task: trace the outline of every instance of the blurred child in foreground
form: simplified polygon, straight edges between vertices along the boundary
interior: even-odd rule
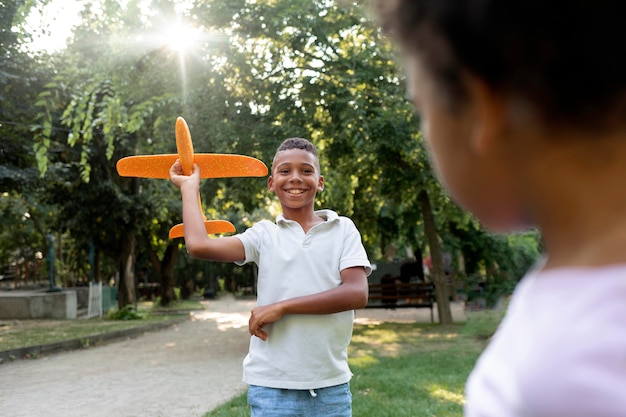
[[[606,0],[584,1],[529,0],[525,1],[480,0],[384,0],[379,3],[384,29],[400,46],[412,98],[419,114],[435,171],[453,198],[495,233],[538,227],[543,234],[545,256],[518,284],[503,322],[475,367],[466,385],[466,417],[626,417],[626,60],[623,56],[626,40],[623,2]]]

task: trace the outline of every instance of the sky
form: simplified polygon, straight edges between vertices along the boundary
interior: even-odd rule
[[[45,7],[43,17],[36,12],[30,14],[26,20],[26,24],[34,37],[31,47],[35,50],[39,51],[43,50],[51,52],[62,49],[66,46],[66,40],[71,34],[72,28],[79,22],[79,13],[83,2],[76,0],[53,0]],[[47,25],[50,34],[42,36],[40,32]]]
[[[72,32],[73,27],[79,23],[80,13],[86,1],[80,0],[51,0],[45,7],[42,16],[36,11],[26,19],[27,30],[34,35],[30,48],[36,51],[54,52],[64,48]],[[165,28],[161,37],[164,44],[178,50],[191,40],[199,36],[199,32],[191,28],[183,28],[174,24],[169,28]],[[177,9],[182,10],[189,7],[189,1],[179,0]],[[40,33],[47,28],[47,32],[44,34]],[[126,0],[119,0],[123,5]],[[150,13],[147,7],[145,13]]]

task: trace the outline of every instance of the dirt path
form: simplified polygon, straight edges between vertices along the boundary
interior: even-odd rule
[[[254,301],[236,301],[232,298],[224,297],[217,301],[208,301],[206,311],[194,315],[192,320],[161,331],[148,333],[140,337],[85,350],[66,352],[35,360],[22,360],[0,366],[0,414],[9,417],[59,416],[122,417],[187,417],[200,416],[245,390],[245,386],[241,381],[241,364],[248,347],[247,320]]]
[[[207,302],[206,311],[194,315],[192,320],[161,331],[149,333],[137,338],[117,342],[91,349],[61,353],[34,360],[21,360],[0,366],[0,415],[8,417],[32,417],[36,416],[57,417],[89,416],[94,417],[199,417],[244,391],[246,387],[241,381],[241,364],[248,348],[247,324],[250,311],[256,301],[242,301],[226,296],[219,300]],[[373,309],[356,311],[357,323],[385,321],[430,321],[430,312],[425,309],[401,309],[394,311]],[[453,318],[464,321],[462,306],[453,306]]]

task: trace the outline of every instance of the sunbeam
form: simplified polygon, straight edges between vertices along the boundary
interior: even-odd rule
[[[201,30],[180,24],[176,24],[166,29],[162,36],[162,43],[172,50],[182,54],[194,48],[195,44],[201,39]]]

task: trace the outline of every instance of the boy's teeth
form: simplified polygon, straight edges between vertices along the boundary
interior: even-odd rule
[[[300,194],[304,192],[301,190],[289,190],[288,192],[291,194]]]

